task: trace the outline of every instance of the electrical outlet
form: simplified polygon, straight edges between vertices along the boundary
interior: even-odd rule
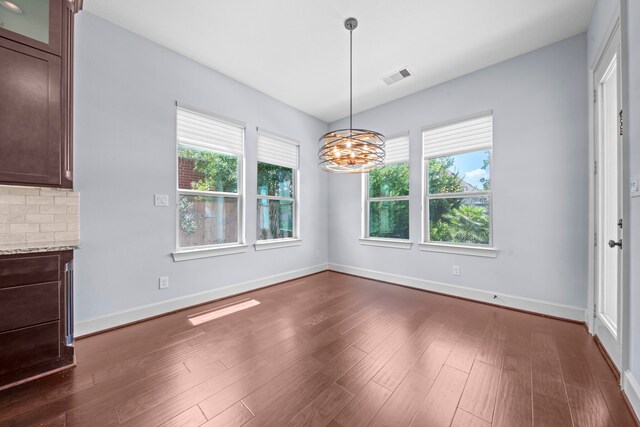
[[[154,205],[160,207],[165,207],[169,206],[169,196],[167,195],[159,194],[155,194],[154,197]]]
[[[631,180],[630,185],[631,197],[640,197],[640,177],[635,177],[635,178]]]
[[[169,286],[169,277],[165,276],[159,278],[159,289],[167,289]]]
[[[456,265],[454,265],[453,268],[453,275],[456,276],[460,276],[461,272],[460,270],[460,266]]]
[[[318,250],[316,250],[315,254],[315,258],[318,259],[319,259],[320,255],[320,251]]]

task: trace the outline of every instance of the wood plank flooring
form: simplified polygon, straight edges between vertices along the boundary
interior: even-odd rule
[[[76,341],[77,368],[0,392],[0,425],[5,426],[288,426],[564,426],[634,426],[634,421],[624,402],[614,376],[584,326],[331,272],[318,274]],[[249,298],[256,299],[261,304],[196,326],[191,325],[187,317]]]

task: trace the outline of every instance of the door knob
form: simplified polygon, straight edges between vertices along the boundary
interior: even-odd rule
[[[616,242],[613,240],[609,240],[608,244],[610,248],[614,248],[616,246],[620,246],[618,247],[622,248],[622,239],[621,239],[617,242]]]

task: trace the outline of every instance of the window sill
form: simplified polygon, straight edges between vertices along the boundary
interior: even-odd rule
[[[214,247],[209,247],[193,249],[180,250],[173,253],[172,254],[174,262],[176,262],[203,258],[220,256],[245,252],[247,251],[249,245],[241,244],[233,244],[229,245],[222,245]]]
[[[386,247],[389,248],[403,249],[407,250],[412,248],[412,243],[410,240],[400,239],[371,238],[370,238],[360,238],[359,240],[360,244],[370,246]]]
[[[420,243],[419,246],[421,251],[426,251],[444,253],[449,253],[463,255],[482,257],[497,258],[498,250],[494,248],[471,246],[454,245],[431,243]]]
[[[284,239],[276,239],[259,241],[255,243],[255,250],[258,251],[287,247],[300,246],[302,242],[302,239],[289,238]]]

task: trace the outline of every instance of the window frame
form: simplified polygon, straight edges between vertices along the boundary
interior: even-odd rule
[[[244,222],[245,214],[245,170],[246,152],[245,148],[246,140],[246,128],[245,123],[195,107],[177,102],[176,107],[176,124],[177,120],[178,109],[186,110],[209,117],[211,119],[235,126],[242,130],[241,153],[235,154],[209,148],[203,145],[180,142],[177,136],[175,147],[176,171],[175,175],[176,197],[175,251],[172,255],[175,261],[179,261],[244,252],[248,249],[245,243],[245,226]],[[216,244],[192,246],[180,246],[180,216],[179,205],[180,195],[235,198],[237,205],[237,226],[236,241]],[[236,157],[237,161],[237,189],[235,193],[231,192],[181,189],[179,179],[179,152],[180,146],[184,146],[213,153]]]
[[[261,200],[292,201],[292,209],[293,219],[292,224],[293,228],[292,233],[292,237],[284,237],[269,239],[260,239],[256,235],[256,242],[270,242],[281,241],[287,239],[298,239],[298,178],[299,170],[296,168],[292,168],[284,167],[288,169],[292,169],[292,197],[275,196],[256,194],[256,209],[257,207],[257,203]],[[279,166],[271,163],[256,161],[256,170],[259,163],[270,164],[268,165]],[[257,225],[258,225],[256,220],[256,233],[258,232]]]
[[[494,213],[493,203],[494,199],[492,182],[489,190],[433,194],[429,194],[429,161],[433,159],[484,151],[490,151],[489,163],[490,179],[494,172],[493,166],[494,162],[493,154],[494,140],[492,131],[490,148],[473,148],[465,150],[457,150],[435,156],[424,156],[425,142],[424,133],[430,130],[484,117],[490,115],[493,129],[493,111],[489,110],[476,114],[451,120],[423,128],[422,133],[422,213],[421,217],[422,225],[422,241],[419,249],[426,251],[449,253],[487,257],[497,257],[497,251],[494,246],[493,225]],[[430,239],[430,232],[429,201],[439,199],[471,198],[472,197],[484,197],[488,198],[489,222],[489,240],[488,244],[435,241]]]
[[[261,128],[257,128],[257,144],[260,144],[261,136],[270,139],[279,141],[284,144],[289,144],[295,147],[296,153],[296,158],[295,167],[280,165],[266,161],[261,161],[258,153],[257,155],[256,164],[256,201],[255,205],[256,213],[256,242],[254,246],[256,250],[264,250],[301,245],[302,240],[300,230],[300,193],[299,189],[300,185],[300,143],[295,140]],[[268,239],[259,239],[258,228],[258,202],[261,200],[279,200],[292,201],[292,213],[293,217],[292,224],[293,228],[292,233],[292,237],[284,237]],[[286,168],[292,169],[292,197],[262,195],[258,194],[257,181],[258,183],[258,163],[263,163]]]
[[[405,160],[396,161],[389,163],[385,163],[383,167],[406,163],[409,169],[409,179],[407,191],[408,195],[404,196],[370,197],[370,186],[369,173],[363,174],[362,185],[363,202],[362,213],[362,236],[359,240],[361,244],[371,246],[378,246],[405,249],[410,249],[411,245],[410,232],[410,220],[411,216],[410,203],[411,188],[410,181],[410,173],[411,167],[410,156]],[[409,203],[408,216],[408,233],[409,237],[407,239],[399,238],[390,238],[370,236],[370,206],[371,202],[384,202],[386,201],[406,201]],[[410,132],[401,132],[386,139],[406,138],[406,145],[410,148]]]

